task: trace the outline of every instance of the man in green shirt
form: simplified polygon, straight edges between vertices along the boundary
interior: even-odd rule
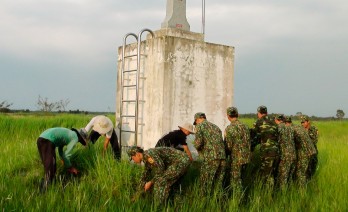
[[[65,166],[69,172],[76,175],[78,172],[78,170],[72,166],[70,159],[72,150],[78,141],[85,146],[87,138],[87,134],[84,129],[77,130],[73,128],[69,129],[61,127],[56,128],[51,128],[46,130],[41,134],[37,140],[37,144],[39,153],[44,166],[45,177],[41,185],[41,190],[44,191],[46,190],[48,185],[52,182],[55,176],[56,170],[56,154],[55,149],[57,146],[59,155]],[[63,149],[66,145],[66,149],[64,152]]]

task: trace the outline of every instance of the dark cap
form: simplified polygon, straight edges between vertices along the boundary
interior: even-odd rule
[[[83,128],[82,128],[78,130],[74,128],[71,128],[72,131],[76,132],[77,136],[78,136],[78,140],[82,145],[86,146],[87,142],[87,133],[85,129]]]
[[[206,117],[205,113],[201,112],[199,112],[194,115],[194,120],[193,125],[197,124],[195,123],[196,119],[201,118],[207,119],[206,118]]]
[[[136,154],[138,152],[142,152],[143,151],[142,148],[141,148],[137,146],[132,146],[127,149],[127,153],[130,158]]]
[[[285,121],[285,116],[283,114],[279,114],[275,116],[275,119],[279,121],[283,121],[281,122]]]
[[[258,112],[262,114],[267,114],[267,107],[262,105],[263,106],[259,106],[257,109],[257,113]]]
[[[227,110],[227,115],[231,116],[235,116],[238,115],[238,109],[235,107],[228,107]]]
[[[286,116],[284,119],[285,122],[288,123],[292,123],[292,120],[290,116]]]

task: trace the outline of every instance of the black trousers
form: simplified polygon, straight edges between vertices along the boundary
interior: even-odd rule
[[[56,159],[55,146],[53,143],[46,139],[39,137],[37,141],[37,145],[41,160],[43,164],[44,168],[44,175],[45,173],[44,181],[45,185],[46,185],[53,181],[54,178],[56,173]]]
[[[112,135],[110,139],[110,143],[112,148],[115,159],[120,160],[121,156],[120,147],[118,142],[118,138],[116,134],[115,130],[113,130]],[[101,135],[97,132],[93,130],[92,130],[89,136],[89,140],[94,144],[98,139]]]

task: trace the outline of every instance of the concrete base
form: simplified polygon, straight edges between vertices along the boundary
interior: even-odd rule
[[[141,75],[146,78],[140,82],[140,98],[145,101],[139,105],[139,122],[144,124],[139,126],[138,145],[147,149],[155,146],[159,138],[170,131],[177,129],[179,124],[186,122],[192,123],[195,112],[205,112],[208,120],[218,125],[223,130],[228,125],[228,121],[226,117],[226,108],[233,105],[233,84],[234,62],[234,48],[229,46],[209,43],[204,42],[203,35],[182,30],[174,29],[162,29],[153,33],[156,35],[153,39],[148,39],[142,43],[142,50],[147,56],[142,58],[141,63]],[[116,116],[119,117],[120,88],[120,70],[118,74],[117,92],[118,94]],[[134,145],[134,138],[132,135],[126,135],[127,140],[122,139],[122,145]],[[126,55],[134,53],[136,45],[128,45]],[[118,69],[121,70],[121,59],[122,47],[119,47]],[[128,128],[133,128],[134,123],[130,119],[122,121],[128,123]],[[127,67],[133,67],[136,60],[127,62]],[[135,92],[127,91],[126,93],[131,96]]]

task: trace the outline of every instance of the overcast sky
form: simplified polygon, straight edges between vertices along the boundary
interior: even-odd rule
[[[235,47],[235,104],[241,113],[254,113],[259,105],[267,105],[269,112],[291,114],[298,112],[310,115],[323,116],[335,116],[337,109],[341,109],[348,115],[348,0],[294,0],[290,1],[268,0],[206,0],[206,30],[205,41]],[[115,111],[117,47],[122,45],[123,36],[130,32],[138,33],[142,28],[148,28],[154,31],[159,29],[165,16],[166,0],[0,0],[0,102],[5,100],[13,104],[10,108],[36,110],[38,97],[47,97],[49,101],[57,101],[70,98],[68,110]],[[201,32],[201,0],[187,0],[187,18],[193,32]]]

